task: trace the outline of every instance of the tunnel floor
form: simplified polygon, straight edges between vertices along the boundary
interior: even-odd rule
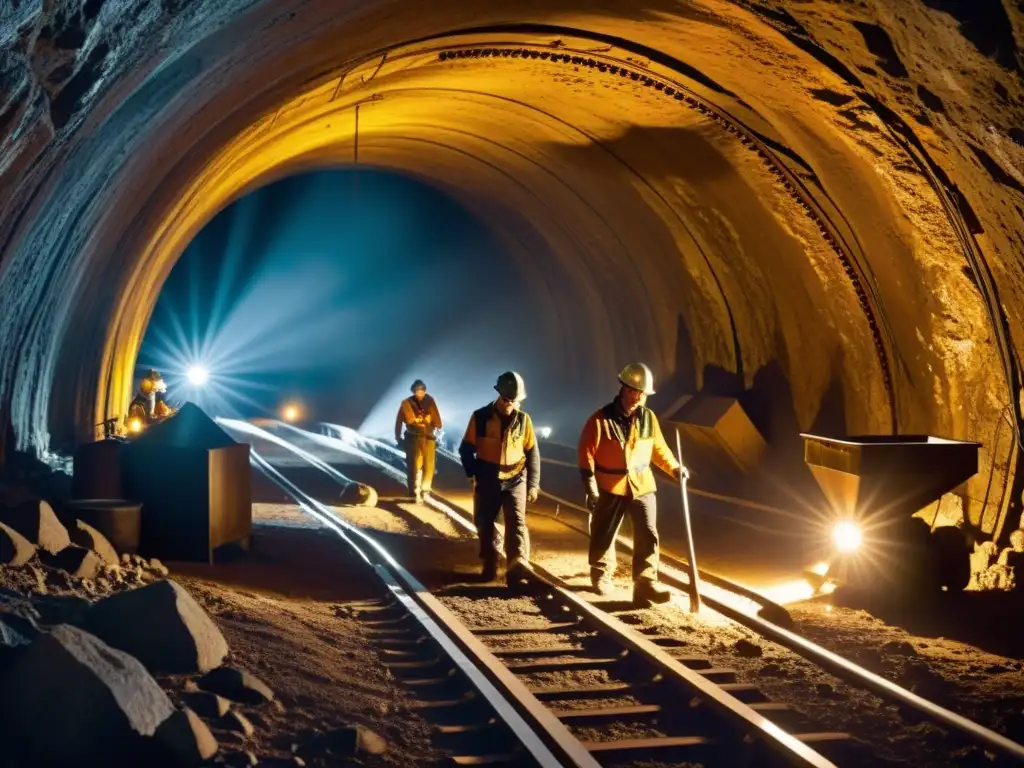
[[[933,725],[906,721],[897,709],[826,674],[790,652],[766,642],[746,630],[712,616],[692,617],[679,602],[659,609],[631,610],[628,582],[621,559],[616,592],[604,599],[589,592],[584,537],[541,514],[529,517],[534,560],[580,590],[579,595],[594,601],[643,631],[659,631],[683,639],[695,653],[708,656],[716,666],[735,668],[744,682],[753,682],[774,700],[791,703],[830,730],[849,731],[865,741],[880,760],[908,761],[914,765],[969,764],[983,757],[974,747],[965,747]],[[800,601],[789,605],[799,631],[822,645],[894,681],[1001,732],[1020,732],[1024,699],[1024,665],[1019,660],[987,652],[955,640],[915,635],[863,611]],[[351,479],[373,483],[381,496],[376,509],[335,506],[337,512],[378,539],[435,594],[459,594],[459,590],[478,583],[475,540],[441,513],[409,501],[400,485],[354,459],[341,459],[334,453],[332,465]],[[336,504],[340,488],[336,480],[287,456],[285,451],[255,439],[252,444],[288,478],[323,503]],[[259,476],[254,481],[256,521],[268,524],[276,520],[301,520],[301,515],[280,490]],[[463,478],[450,468],[441,470],[434,488],[460,507],[469,502]],[[502,620],[501,600],[492,600],[495,624]],[[753,643],[759,650],[752,656],[740,639]],[[321,451],[320,458],[331,461],[329,453]],[[307,561],[306,569],[322,567]]]

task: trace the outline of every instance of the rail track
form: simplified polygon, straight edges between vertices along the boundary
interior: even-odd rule
[[[474,622],[473,602],[496,597],[493,587],[465,587],[433,596],[372,537],[339,518],[333,510],[303,492],[253,450],[254,465],[315,517],[339,533],[373,567],[390,594],[366,620],[379,644],[384,662],[401,681],[418,691],[424,714],[437,725],[439,742],[456,765],[512,764],[577,766],[697,763],[709,765],[864,765],[873,760],[849,734],[822,731],[797,710],[768,698],[753,685],[737,682],[735,670],[717,668],[706,658],[689,654],[686,643],[668,635],[644,635],[575,594],[564,582],[535,563],[530,581],[511,597],[502,589],[504,622]],[[818,647],[786,628],[712,598],[708,606],[852,683],[916,711],[923,718],[950,728],[1004,760],[1024,763],[1024,747]],[[351,433],[336,437],[302,433],[330,447],[367,454],[366,461],[395,480],[404,479],[394,448]],[[435,498],[430,506],[471,528],[466,512]],[[257,437],[275,441],[316,465],[319,459],[260,429]],[[739,597],[769,609],[770,603],[742,588]],[[717,579],[720,590],[731,586],[725,579]]]

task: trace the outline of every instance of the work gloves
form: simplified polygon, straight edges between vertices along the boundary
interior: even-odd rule
[[[539,496],[539,488],[535,487],[532,487],[528,489],[526,498],[528,503],[532,503],[536,502]]]
[[[592,476],[585,479],[586,501],[586,506],[588,511],[592,512],[596,509],[600,496],[600,492],[595,478]]]

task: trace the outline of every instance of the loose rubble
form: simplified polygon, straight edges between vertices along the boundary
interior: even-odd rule
[[[347,506],[372,507],[376,507],[378,502],[378,493],[372,486],[361,483],[350,483],[344,487],[339,496],[339,504]]]
[[[173,581],[165,580],[112,596],[97,603],[90,613],[87,628],[112,646],[134,655],[152,672],[171,674],[203,673],[215,669],[228,654],[227,644],[219,629],[186,591]]]
[[[56,555],[71,544],[71,540],[67,530],[58,518],[50,504],[41,500],[29,500],[10,507],[0,507],[0,521],[19,532],[30,542],[51,555]]]
[[[971,556],[971,581],[967,588],[971,591],[983,591],[988,590],[1010,592],[1019,589],[1024,581],[1024,528],[1012,532],[1009,537],[1009,546],[1001,550],[994,542],[988,541],[977,544]]]
[[[201,689],[218,695],[235,702],[254,704],[269,702],[274,699],[274,694],[267,685],[249,672],[229,667],[221,667],[212,671],[199,680],[198,684]]]
[[[0,523],[0,564],[17,566],[24,565],[36,555],[36,546],[17,531],[5,524]]]
[[[95,553],[105,565],[112,566],[119,565],[120,559],[115,549],[107,539],[98,531],[90,525],[78,520],[74,529],[70,531],[71,542]]]
[[[316,732],[270,737],[295,716],[262,679],[232,660],[227,640],[209,613],[172,575],[165,564],[133,554],[119,554],[99,530],[72,520],[66,529],[48,505],[19,499],[14,513],[0,502],[0,736],[5,746],[1,764],[19,768],[30,765],[179,768],[208,766],[335,765],[357,756],[376,756],[388,752],[389,744],[382,735],[366,727],[322,722]],[[284,757],[274,744],[284,738]],[[211,606],[210,596],[203,594],[202,604]],[[287,753],[292,738],[297,747]]]

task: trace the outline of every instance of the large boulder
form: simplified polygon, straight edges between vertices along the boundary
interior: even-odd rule
[[[169,699],[139,662],[80,629],[64,624],[38,635],[28,647],[19,650],[17,659],[0,678],[0,726],[6,759],[33,765],[101,765],[113,768],[150,764],[155,741],[149,738],[176,712]]]
[[[39,623],[45,625],[69,624],[76,626],[81,626],[85,623],[91,604],[88,600],[74,595],[48,595],[39,597],[32,601],[32,606],[37,613]]]
[[[17,615],[12,613],[0,612],[0,654],[6,651],[27,647],[40,632],[32,620]]]
[[[55,555],[64,549],[71,543],[68,531],[59,520],[53,509],[47,502],[40,500],[30,500],[11,506],[0,507],[0,523],[4,523],[17,531],[42,550]]]
[[[28,562],[36,553],[36,546],[19,532],[4,523],[0,523],[0,564],[6,565],[19,566]]]
[[[105,565],[114,566],[120,564],[120,559],[114,547],[103,534],[91,526],[77,519],[75,527],[70,530],[70,538],[73,543],[95,553]]]
[[[182,587],[172,580],[164,580],[136,589],[122,592],[103,599],[93,605],[85,627],[110,645],[133,655],[152,672],[168,674],[189,674],[208,671],[219,666],[229,651],[227,642],[210,617]]]

